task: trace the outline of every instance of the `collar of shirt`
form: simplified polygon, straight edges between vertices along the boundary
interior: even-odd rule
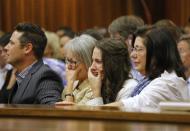
[[[19,85],[26,76],[26,74],[27,76],[33,66],[36,62],[37,61],[34,62],[30,65],[24,69],[24,70],[19,73],[16,73],[16,80],[18,84]]]

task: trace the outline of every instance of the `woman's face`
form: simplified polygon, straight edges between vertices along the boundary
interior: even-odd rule
[[[134,65],[134,68],[138,71],[143,75],[145,75],[146,58],[146,48],[144,44],[144,39],[140,37],[136,36],[138,37],[135,39],[134,47],[132,51],[130,57],[131,55],[131,59]]]
[[[178,49],[181,59],[183,63],[186,68],[190,68],[190,49],[189,44],[185,41],[183,40],[179,42],[178,45]]]
[[[102,58],[102,54],[101,50],[96,47],[95,47],[93,51],[92,58],[92,60],[91,71],[94,76],[97,76],[99,71],[101,74],[100,74],[102,78],[103,76],[103,65]]]
[[[79,60],[76,56],[75,54],[70,51],[67,51],[65,55],[66,55],[66,64],[68,68],[68,70],[78,70],[78,72],[76,76],[76,80],[78,80],[82,82],[83,80],[87,79],[87,74],[88,70],[85,65],[83,61]]]

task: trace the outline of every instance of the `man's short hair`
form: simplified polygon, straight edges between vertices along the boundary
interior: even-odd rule
[[[20,24],[16,25],[15,30],[19,32],[23,33],[19,39],[22,45],[23,46],[30,42],[31,44],[32,42],[34,54],[37,59],[41,59],[43,56],[45,48],[47,43],[47,39],[45,35],[44,31],[42,31],[41,27],[37,25],[29,23],[18,23]]]

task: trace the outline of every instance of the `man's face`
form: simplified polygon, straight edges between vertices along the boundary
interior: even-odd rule
[[[9,63],[13,65],[14,66],[16,66],[22,63],[22,61],[25,56],[25,52],[23,47],[22,47],[19,39],[22,34],[21,32],[14,31],[10,39],[10,41],[7,46],[5,46],[6,53],[6,57],[7,63]]]

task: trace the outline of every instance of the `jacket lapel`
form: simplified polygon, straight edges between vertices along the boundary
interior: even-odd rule
[[[16,103],[20,103],[21,100],[22,102],[22,97],[23,97],[26,90],[31,90],[26,88],[29,88],[32,83],[30,83],[30,81],[32,77],[33,74],[43,65],[43,61],[41,60],[38,61],[38,62],[34,64],[29,72],[25,77],[20,85],[19,85],[15,95],[13,99],[13,104],[14,102]]]

